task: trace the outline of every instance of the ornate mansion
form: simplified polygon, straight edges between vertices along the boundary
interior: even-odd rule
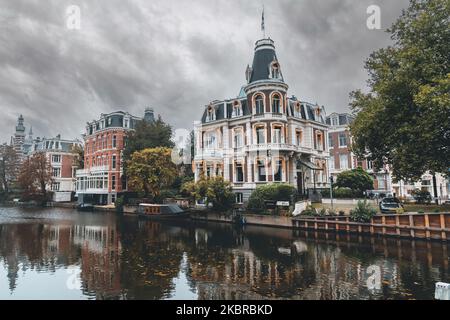
[[[296,187],[301,195],[306,195],[314,189],[328,187],[327,159],[329,155],[328,148],[328,129],[324,107],[302,101],[294,96],[288,97],[288,85],[284,80],[280,63],[277,58],[273,39],[267,38],[256,41],[253,64],[245,69],[247,84],[242,88],[237,98],[221,101],[214,101],[206,106],[201,121],[195,125],[195,154],[193,166],[196,181],[203,175],[209,177],[222,176],[232,184],[238,203],[244,203],[258,185],[270,183],[287,183]]]

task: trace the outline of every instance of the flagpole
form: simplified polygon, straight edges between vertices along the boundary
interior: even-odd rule
[[[263,35],[263,39],[267,38],[266,37],[265,28],[264,13],[264,5],[263,3],[262,19],[261,27],[262,29]]]

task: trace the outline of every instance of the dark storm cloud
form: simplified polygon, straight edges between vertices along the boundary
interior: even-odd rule
[[[176,128],[190,128],[193,121],[199,119],[204,105],[213,100],[235,97],[245,81],[244,72],[247,65],[252,63],[253,44],[260,36],[261,1],[200,0],[192,1],[134,1],[112,0],[94,1],[82,0],[60,1],[3,0],[0,11],[0,141],[7,141],[12,134],[17,116],[21,113],[25,116],[27,128],[31,125],[37,136],[52,136],[59,133],[68,138],[79,137],[86,122],[98,117],[100,113],[122,109],[140,116],[146,106],[151,106]],[[265,2],[267,35],[275,40],[285,79],[290,86],[290,93],[309,101],[325,105],[328,111],[348,111],[348,93],[357,88],[363,88],[367,77],[362,63],[372,51],[389,44],[389,35],[381,31],[371,31],[366,28],[366,8],[372,4],[380,5],[382,12],[382,28],[387,28],[407,5],[407,0],[390,1],[384,0],[282,0]],[[68,30],[66,26],[66,7],[73,4],[81,8],[81,30]]]

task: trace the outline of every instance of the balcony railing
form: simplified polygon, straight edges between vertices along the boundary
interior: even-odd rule
[[[253,119],[273,119],[278,120],[287,121],[287,118],[285,114],[279,113],[265,113],[261,114],[255,114],[253,115]]]
[[[108,165],[105,165],[101,166],[96,166],[89,168],[84,169],[80,169],[76,170],[76,175],[79,176],[88,175],[91,173],[95,173],[109,171],[109,167]]]

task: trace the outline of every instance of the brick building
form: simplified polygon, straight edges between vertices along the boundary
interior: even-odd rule
[[[335,181],[338,174],[344,171],[354,169],[360,167],[372,175],[374,181],[373,190],[383,193],[388,193],[392,192],[392,181],[387,165],[383,170],[375,172],[373,169],[372,163],[366,159],[358,159],[351,151],[352,138],[349,130],[349,126],[354,119],[354,117],[347,113],[331,113],[326,119],[326,123],[330,126],[328,133],[330,159],[329,162],[329,170]]]
[[[47,189],[53,192],[53,201],[58,202],[67,202],[71,201],[75,192],[75,173],[77,168],[74,162],[74,157],[73,148],[76,146],[81,146],[81,141],[77,140],[62,140],[60,134],[53,138],[35,138],[27,151],[26,155],[29,156],[36,152],[44,152],[51,166],[53,181],[52,185],[47,186]]]
[[[154,121],[153,109],[146,108],[144,118],[137,117],[132,115],[127,112],[119,111],[107,114],[101,114],[99,119],[87,123],[84,138],[84,159],[85,169],[77,170],[76,175],[77,182],[76,187],[79,202],[105,205],[114,203],[120,193],[127,191],[127,182],[123,172],[123,150],[125,146],[125,138],[127,133],[135,128],[138,121]]]

